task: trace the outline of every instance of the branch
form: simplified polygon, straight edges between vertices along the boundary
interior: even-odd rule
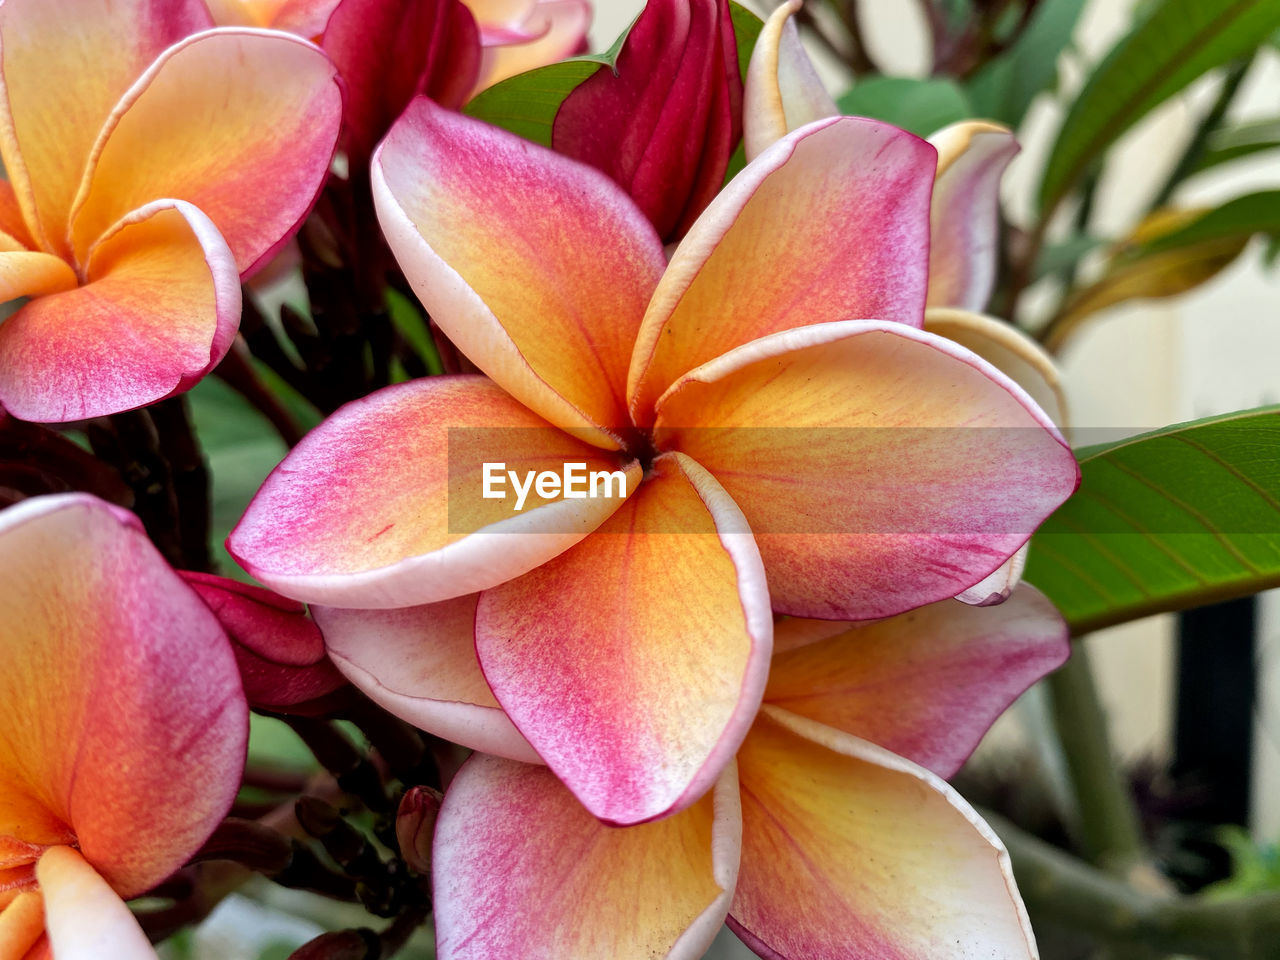
[[[1062,746],[1075,803],[1074,816],[1079,841],[1089,860],[1122,877],[1144,862],[1145,856],[1138,816],[1128,789],[1114,760],[1106,726],[1106,717],[1098,696],[1085,647],[1077,642],[1067,663],[1046,679],[1053,724]]]
[[[1277,960],[1280,956],[1280,892],[1226,900],[1154,895],[1137,889],[1028,834],[1000,816],[983,811],[983,815],[999,835],[1009,851],[1020,892],[1032,916],[1087,933],[1108,946],[1143,949],[1195,956],[1204,960]]]

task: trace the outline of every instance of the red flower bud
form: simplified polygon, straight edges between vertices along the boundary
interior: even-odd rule
[[[627,36],[616,62],[616,73],[603,68],[568,95],[554,122],[552,144],[555,150],[601,169],[627,190],[667,243],[680,238],[722,186],[730,158],[741,136],[742,86],[728,0],[650,0]]]
[[[438,791],[426,786],[415,786],[407,790],[402,799],[398,810],[396,822],[396,833],[403,860],[414,870],[423,875],[430,875],[431,853],[434,830],[443,797]]]
[[[353,171],[366,165],[374,146],[413,98],[423,93],[445,107],[457,109],[474,89],[479,75],[482,54],[479,32],[471,11],[459,0],[341,0],[328,21],[322,43],[348,86],[345,107],[346,147]]]
[[[250,707],[280,712],[308,715],[325,711],[331,696],[347,682],[328,659],[319,627],[307,617],[304,605],[270,591],[214,575],[183,571],[179,572],[217,618],[230,639]]]

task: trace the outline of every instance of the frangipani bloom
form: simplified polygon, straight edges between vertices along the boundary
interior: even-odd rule
[[[135,516],[84,493],[31,498],[0,513],[0,631],[6,662],[0,674],[0,958],[83,960],[155,957],[123,900],[143,894],[184,864],[228,812],[240,782],[248,733],[248,712],[231,648],[217,620],[154,549]]]
[[[210,31],[210,15],[200,0],[5,0],[0,5],[0,112],[0,151],[8,178],[0,186],[0,300],[30,299],[0,326],[0,403],[18,418],[41,421],[73,420],[135,408],[189,388],[222,359],[238,328],[241,277],[271,255],[309,210],[331,161],[341,113],[341,95],[331,63],[316,47],[290,35],[243,29]]]
[[[1020,147],[1009,129],[984,121],[967,121],[949,125],[929,138],[939,153],[931,206],[929,280],[924,329],[959,343],[991,363],[1024,388],[1057,425],[1066,425],[1066,405],[1054,361],[1033,341],[1011,325],[976,313],[985,307],[994,288],[997,269],[1000,178]],[[749,160],[789,132],[818,119],[839,115],[839,110],[822,83],[801,42],[792,17],[802,8],[802,0],[789,0],[775,9],[764,25],[749,63],[744,98],[744,146]],[[967,602],[988,603],[1001,601],[1018,581],[1025,562],[1025,548],[985,581],[958,595]]]
[[[953,775],[993,720],[1031,683],[1063,662],[1068,652],[1065,624],[1042,595],[1024,584],[1002,606],[981,608],[946,600],[894,618],[863,624],[800,620],[780,621],[764,706],[711,796],[660,822],[619,829],[600,825],[546,767],[478,754],[464,765],[445,795],[434,843],[436,927],[440,960],[558,957],[592,960],[634,957],[699,957],[727,915],[738,934],[764,957],[798,960],[995,957],[1026,960],[1035,954],[1003,849],[977,815],[939,779]],[[476,659],[469,619],[456,615],[468,598],[404,611],[318,610],[334,655],[419,670],[439,699],[436,720],[462,717],[458,704],[501,718]],[[419,721],[450,736],[468,732],[456,724],[431,723],[430,704],[420,703]],[[387,682],[419,683],[403,672],[387,674]]]
[[[652,222],[665,243],[679,240],[722,186],[730,159],[741,136],[742,88],[736,41],[728,0],[650,0],[625,37],[614,71],[602,68],[572,91],[557,111],[552,132],[553,149],[600,169],[621,185]]]
[[[374,156],[373,185],[381,223],[407,277],[442,331],[488,376],[437,377],[393,386],[347,406],[310,434],[266,481],[228,543],[248,572],[281,593],[314,603],[349,608],[400,608],[478,593],[474,640],[489,688],[536,752],[597,817],[620,824],[645,821],[685,808],[709,789],[746,734],[764,686],[771,648],[772,611],[838,620],[888,616],[959,593],[998,568],[1075,488],[1078,469],[1062,438],[1024,392],[978,356],[918,328],[923,313],[933,148],[909,134],[873,121],[839,118],[804,127],[761,155],[715,199],[666,264],[660,238],[627,196],[600,172],[421,99],[406,112]],[[625,495],[564,498],[538,487],[521,509],[482,495],[485,462],[558,473],[568,461],[625,475]],[[417,669],[404,663],[372,680],[398,686]]]

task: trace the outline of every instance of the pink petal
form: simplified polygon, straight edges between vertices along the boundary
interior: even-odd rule
[[[1067,626],[1052,604],[1036,588],[1023,584],[1003,604],[983,609],[947,599],[889,619],[857,624],[787,619],[776,625],[777,648],[764,701],[874,743],[926,767],[944,779],[953,776],[994,721],[1030,685],[1065,662],[1069,652]],[[826,635],[814,640],[805,635],[816,627]]]
[[[755,712],[765,678],[772,639],[772,618],[759,555],[738,509],[704,470],[684,456],[659,457],[637,494],[592,535],[550,563],[481,595],[476,617],[476,649],[488,683],[504,709],[539,754],[591,812],[607,822],[629,824],[654,819],[687,807],[707,790],[734,753]]]
[[[0,150],[7,179],[12,183],[29,229],[43,249],[64,256],[69,253],[67,239],[71,207],[81,183],[90,151],[117,102],[158,56],[186,36],[213,25],[202,0],[6,0],[0,7],[0,41],[3,45],[2,88],[0,92]],[[120,210],[118,214],[169,194],[156,193]]]
[[[189,389],[222,359],[236,334],[241,306],[239,275],[231,252],[213,224],[201,211],[183,201],[161,200],[134,211],[95,247],[83,286],[34,298],[0,326],[0,401],[14,416],[33,421],[60,422],[110,414],[142,406]]]
[[[736,878],[741,836],[737,782],[732,763],[720,778],[713,793],[685,811],[656,823],[620,829],[608,827],[591,817],[547,769],[477,754],[465,764],[450,786],[441,810],[433,851],[437,946],[441,960],[530,960],[547,957],[599,960],[640,957],[694,960],[703,955],[723,922]]]
[[[767,705],[739,753],[743,823],[742,862],[729,924],[755,952],[769,960],[808,960],[857,957],[878,960],[965,960],[994,957],[1004,960],[1033,960],[1037,955],[1030,926],[1013,878],[1007,854],[996,835],[958,795],[934,775],[872,744]]]
[[[750,164],[716,197],[676,251],[652,299],[638,335],[628,377],[630,408],[641,425],[651,421],[653,401],[677,378],[729,350],[769,334],[821,322],[866,318],[921,326],[927,278],[927,214],[936,154],[926,142],[886,124],[858,118],[836,118],[815,123],[786,136]]]
[[[83,493],[30,498],[0,513],[0,576],[7,585],[0,602],[7,662],[0,672],[0,729],[6,730],[6,749],[0,756],[0,837],[23,837],[33,848],[27,859],[34,860],[44,846],[75,842],[81,855],[121,898],[139,895],[180,867],[225,816],[239,787],[247,740],[248,713],[228,640],[213,615],[162,559],[132,515]]]
[[[419,99],[405,112],[374,156],[373,182],[380,223],[401,266],[434,321],[472,362],[528,407],[557,426],[573,430],[601,447],[616,448],[629,424],[623,394],[628,359],[641,316],[665,263],[661,245],[648,222],[616,185],[596,171],[505,132]]]
[[[931,213],[931,244],[928,305],[981,311],[989,300],[996,278],[999,234],[999,188],[1003,172],[1020,148],[1010,130],[988,122],[968,121],[951,125],[929,138],[940,153]]]
[[[330,656],[350,681],[386,710],[425,731],[472,749],[534,764],[541,760],[502,710],[486,682],[475,653],[475,615],[477,595],[473,594],[437,603],[394,610],[355,610],[317,606],[313,611],[324,632]]]
[[[982,580],[1023,545],[1037,526],[1075,490],[1079,471],[1067,444],[1024,392],[983,360],[948,341],[901,324],[852,321],[811,326],[763,338],[688,373],[659,402],[654,439],[660,449],[680,449],[708,468],[745,512],[763,556],[775,611],[825,619],[864,619],[887,616],[954,595]]]
[[[97,141],[73,215],[73,241],[79,258],[127,211],[160,197],[178,197],[197,206],[214,222],[232,250],[242,275],[268,260],[305,218],[326,178],[336,144],[342,112],[342,92],[333,63],[312,44],[286,33],[243,29],[223,29],[202,33],[168,49],[119,103]]]
[[[345,406],[309,434],[268,478],[228,540],[228,549],[253,577],[287,596],[311,602],[355,608],[389,608],[433,602],[471,593],[527,572],[582,539],[620,505],[617,497],[565,500],[542,498],[533,493],[523,512],[513,512],[514,500],[483,499],[482,463],[491,462],[558,471],[569,461],[585,463],[587,470],[627,471],[631,490],[639,479],[639,468],[553,428],[482,376],[432,377],[389,387]]]

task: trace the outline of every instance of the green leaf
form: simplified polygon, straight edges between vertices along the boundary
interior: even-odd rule
[[[1088,254],[1108,243],[1101,238],[1084,234],[1074,234],[1064,240],[1045,245],[1036,263],[1034,274],[1035,279],[1069,269]]]
[[[1204,151],[1197,162],[1192,172],[1199,173],[1225,163],[1261,152],[1280,148],[1280,116],[1215,131],[1210,137]]]
[[[239,394],[216,377],[207,377],[188,393],[193,420],[207,459],[211,480],[211,547],[223,573],[247,580],[247,576],[225,551],[224,541],[267,476],[287,453],[286,445],[266,419]]]
[[[1273,237],[1280,236],[1280,190],[1270,190],[1238,197],[1221,206],[1207,212],[1176,230],[1161,235],[1142,247],[1138,254],[1147,255],[1219,240],[1248,239],[1259,232]]]
[[[1077,451],[1083,477],[1080,490],[1047,521],[1033,539],[1026,574],[1060,608],[1076,635],[1160,612],[1178,610],[1251,594],[1280,585],[1280,414],[1280,406],[1271,406],[1173,426],[1129,439]]]
[[[1069,44],[1085,0],[1043,0],[1022,35],[1011,48],[982,67],[969,82],[967,88],[976,115],[998,121],[1015,128],[1021,123],[1034,97],[1056,83],[1059,56]]]
[[[550,147],[554,120],[562,103],[575,88],[603,68],[613,68],[630,26],[605,54],[568,60],[519,74],[481,92],[464,107],[464,113],[493,124],[539,144]],[[763,23],[757,15],[732,1],[730,7],[738,50],[739,66],[743,76]]]
[[[485,90],[467,104],[464,113],[493,124],[541,145],[550,147],[554,119],[564,99],[580,84],[605,66],[597,60],[575,59],[554,64],[516,75]]]
[[[1273,0],[1162,0],[1102,61],[1067,114],[1048,162],[1038,195],[1042,214],[1048,214],[1112,143],[1146,114],[1208,71],[1246,55],[1280,24],[1280,4]]]
[[[951,123],[971,117],[974,113],[965,92],[950,79],[920,79],[901,77],[875,76],[861,80],[836,102],[844,115],[871,117],[888,122],[920,136],[926,136]]]
[[[730,10],[736,42],[740,73],[744,83],[750,59],[764,24],[762,19],[752,11],[744,7],[735,0],[730,1]]]

